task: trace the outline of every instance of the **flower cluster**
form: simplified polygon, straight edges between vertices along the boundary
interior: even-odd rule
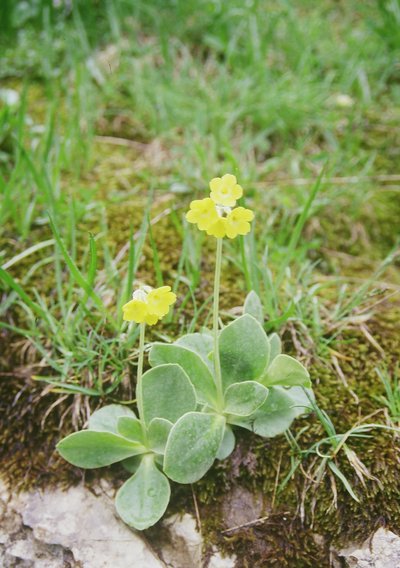
[[[213,178],[210,182],[210,197],[199,200],[195,200],[191,202],[190,209],[186,215],[187,222],[197,224],[198,228],[217,238],[222,238],[226,236],[231,239],[239,235],[246,235],[250,230],[250,223],[254,217],[254,213],[250,210],[243,207],[235,207],[236,202],[243,194],[243,190],[241,186],[237,184],[236,176],[230,174],[226,174],[221,178]]]
[[[123,306],[123,319],[126,321],[133,321],[137,323],[145,323],[151,325],[155,324],[168,313],[170,307],[176,300],[176,296],[171,290],[171,286],[163,286],[154,290],[148,286],[144,286],[133,293],[132,300],[127,303]]]

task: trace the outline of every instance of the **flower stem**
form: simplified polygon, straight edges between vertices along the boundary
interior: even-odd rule
[[[144,354],[145,334],[145,330],[146,324],[141,322],[140,327],[139,350],[139,356],[137,370],[136,396],[139,418],[144,427],[143,401],[142,396],[142,384],[143,366]]]
[[[213,310],[213,325],[214,347],[214,375],[217,392],[217,397],[218,409],[222,412],[224,404],[223,390],[221,370],[219,348],[219,341],[218,337],[219,331],[219,305],[220,283],[222,256],[222,250],[223,238],[217,238],[216,263],[215,270],[214,287]]]

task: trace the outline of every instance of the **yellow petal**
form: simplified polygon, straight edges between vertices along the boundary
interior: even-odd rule
[[[164,286],[157,289],[151,290],[147,296],[148,310],[150,314],[153,314],[159,317],[163,317],[168,313],[170,305],[172,305],[176,300],[176,295],[172,292],[170,286]]]
[[[239,199],[242,197],[243,193],[243,188],[238,184],[236,184],[233,188],[232,193],[235,198],[235,199]]]
[[[229,187],[230,187],[234,186],[237,182],[237,180],[235,176],[231,174],[226,174],[222,176],[222,179],[223,183]]]
[[[221,178],[215,178],[211,180],[210,185],[211,192],[209,197],[217,204],[223,206],[233,207],[238,199],[242,196],[243,192],[241,186],[237,184],[237,181],[235,176],[231,174],[226,174]]]
[[[207,234],[213,236],[217,238],[222,238],[226,236],[226,225],[227,219],[221,217],[207,229]]]
[[[218,216],[213,200],[210,198],[204,198],[206,199],[192,201],[190,205],[190,211],[186,215],[186,219],[191,223],[197,223],[199,230],[207,230],[209,226],[217,220]]]
[[[149,325],[153,325],[157,323],[159,320],[158,316],[154,314],[147,314],[145,318],[145,323]]]
[[[241,221],[245,221],[249,222],[253,220],[254,218],[254,214],[252,210],[244,208],[245,207],[237,207],[230,212],[227,218],[233,221],[234,222]]]
[[[211,191],[216,191],[221,187],[222,183],[223,183],[221,178],[219,177],[215,177],[217,178],[213,178],[209,183],[209,186]]]
[[[143,323],[148,313],[148,308],[146,303],[140,300],[134,299],[127,303],[122,307],[123,313],[123,321],[133,321],[137,323]]]
[[[227,222],[227,226],[226,233],[229,238],[234,238],[238,235],[245,235],[250,231],[251,227],[249,222],[253,220],[254,214],[251,210],[239,207],[232,210],[228,215],[226,220]]]

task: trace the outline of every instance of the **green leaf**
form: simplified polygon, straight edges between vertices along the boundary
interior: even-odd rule
[[[167,364],[155,367],[144,374],[141,381],[144,419],[145,423],[149,424],[153,418],[165,418],[173,423],[186,413],[195,410],[197,402],[195,391],[189,379],[186,374],[180,366],[175,364]]]
[[[293,401],[285,391],[279,387],[272,387],[269,396],[264,404],[258,411],[253,424],[253,431],[259,435],[270,438],[281,434],[287,430],[297,415]]]
[[[86,293],[89,298],[93,300],[97,307],[106,315],[107,311],[100,297],[96,293],[93,288],[84,277],[73,260],[70,256],[66,248],[55,224],[51,216],[49,214],[49,223],[54,236],[63,256],[71,275],[76,282]]]
[[[268,368],[266,373],[261,382],[267,386],[273,385],[290,386],[302,386],[307,388],[311,388],[311,383],[309,373],[301,363],[292,357],[282,354],[276,356]]]
[[[138,469],[141,463],[143,456],[144,455],[138,455],[126,459],[121,462],[121,463],[125,470],[126,470],[131,473],[135,473]]]
[[[127,416],[121,416],[118,420],[117,426],[118,434],[133,441],[136,441],[140,443],[144,444],[143,432],[141,423],[139,419],[135,417]]]
[[[107,432],[101,432],[86,430],[71,434],[62,440],[57,445],[57,449],[63,458],[74,465],[83,468],[96,468],[106,466],[132,456],[142,453],[147,450],[140,444],[136,443],[117,435]]]
[[[135,414],[132,410],[125,406],[116,404],[111,404],[97,410],[90,416],[88,426],[89,430],[104,432],[110,432],[118,434],[117,422],[120,417],[125,416],[136,418]]]
[[[256,380],[261,377],[269,361],[269,344],[268,339],[261,325],[251,316],[247,314],[240,317],[231,323],[221,331],[219,341],[221,368],[223,381],[225,388],[231,384],[243,381],[247,381]]]
[[[195,389],[199,402],[204,403],[215,403],[216,399],[216,389],[213,377],[208,367],[198,354],[191,350],[181,346],[173,344],[154,344],[150,351],[149,358],[150,364],[154,367],[163,364],[174,363],[179,365],[185,372],[189,378]]]
[[[155,524],[163,515],[169,502],[170,496],[170,486],[168,480],[164,474],[160,472],[154,462],[154,458],[150,455],[144,456],[138,469],[134,475],[120,488],[116,496],[116,508],[118,513],[124,522],[138,530],[143,530],[148,528]]]
[[[164,464],[164,471],[169,478],[180,483],[192,483],[198,481],[208,470],[212,465],[216,457],[224,435],[225,421],[223,416],[194,412],[190,412],[181,417],[173,427],[170,433],[165,451]]]
[[[172,422],[162,418],[155,418],[150,422],[147,433],[149,445],[151,449],[155,452],[160,454],[164,454],[167,441],[170,431],[173,425]]]
[[[213,365],[208,356],[213,349],[213,338],[211,334],[207,333],[191,333],[193,334],[188,334],[179,338],[174,344],[184,347],[193,351],[199,355],[209,368],[213,372]]]
[[[260,299],[257,293],[252,289],[248,294],[245,300],[244,307],[244,314],[248,314],[252,316],[262,325],[264,324],[264,318],[263,307]]]
[[[231,427],[227,424],[224,431],[224,435],[219,448],[217,454],[216,458],[219,460],[223,460],[227,458],[231,454],[234,449],[235,445],[235,437]]]
[[[253,431],[258,435],[269,438],[282,434],[289,428],[295,418],[309,410],[311,405],[306,395],[300,387],[295,387],[287,389],[277,386],[269,388],[269,393],[267,398],[263,405],[252,415],[243,419],[234,419],[232,422],[237,425]]]
[[[336,465],[333,461],[328,461],[328,465],[332,471],[342,482],[344,486],[353,499],[360,504],[360,500],[354,492],[350,483],[343,473],[341,471]]]
[[[34,301],[29,296],[10,274],[0,267],[0,279],[4,281],[6,285],[13,289],[19,296],[24,303],[31,308],[32,311],[40,318],[46,321],[48,320],[48,316],[41,306]]]
[[[232,414],[239,416],[247,416],[251,414],[264,403],[268,395],[268,389],[256,381],[246,381],[239,383],[235,383],[229,386],[225,392],[225,413]]]
[[[275,332],[268,337],[270,345],[270,363],[275,359],[277,355],[280,355],[282,351],[282,347],[280,338]]]
[[[315,397],[313,391],[310,389],[296,386],[294,387],[284,389],[286,394],[292,399],[293,408],[296,412],[296,417],[301,415],[309,412],[314,409]]]

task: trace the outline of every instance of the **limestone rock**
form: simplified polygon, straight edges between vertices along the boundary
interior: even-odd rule
[[[196,520],[189,514],[182,515],[174,515],[166,519],[163,523],[164,530],[166,528],[167,537],[161,548],[161,554],[164,561],[169,568],[186,568],[190,566],[192,568],[234,568],[236,560],[235,556],[229,557],[223,557],[219,551],[213,549],[212,554],[207,561],[203,559],[204,545],[202,537],[197,528]]]
[[[231,493],[226,496],[223,505],[223,519],[227,529],[237,526],[244,525],[252,522],[263,516],[265,513],[262,494],[255,494],[242,487],[238,486],[237,485]]]
[[[139,534],[131,530],[116,516],[112,499],[104,494],[96,496],[82,486],[71,488],[66,491],[59,490],[27,492],[17,496],[10,495],[0,481],[0,566],[7,568],[21,567],[27,568],[129,568],[136,566],[143,568],[163,568],[164,564],[159,560],[145,541]]]
[[[345,559],[346,564],[350,568],[400,568],[400,537],[394,533],[384,528],[380,528],[374,533],[372,537],[367,540],[359,547],[355,546],[344,549],[338,552],[338,556]]]
[[[59,490],[49,491],[42,493],[36,492],[28,497],[22,513],[24,524],[32,528],[35,539],[53,545],[60,545],[71,550],[75,560],[81,562],[83,568],[127,568],[130,564],[130,559],[134,558],[137,565],[149,568],[162,568],[161,563],[141,538],[116,517],[112,501],[105,496],[97,497],[81,486],[70,489],[66,492]]]
[[[202,547],[203,543],[201,535],[197,530],[195,518],[188,514],[181,516],[177,514],[166,519],[163,524],[169,534],[169,542],[165,544],[162,550],[162,556],[167,565],[175,568],[187,566],[200,567],[202,556]]]

